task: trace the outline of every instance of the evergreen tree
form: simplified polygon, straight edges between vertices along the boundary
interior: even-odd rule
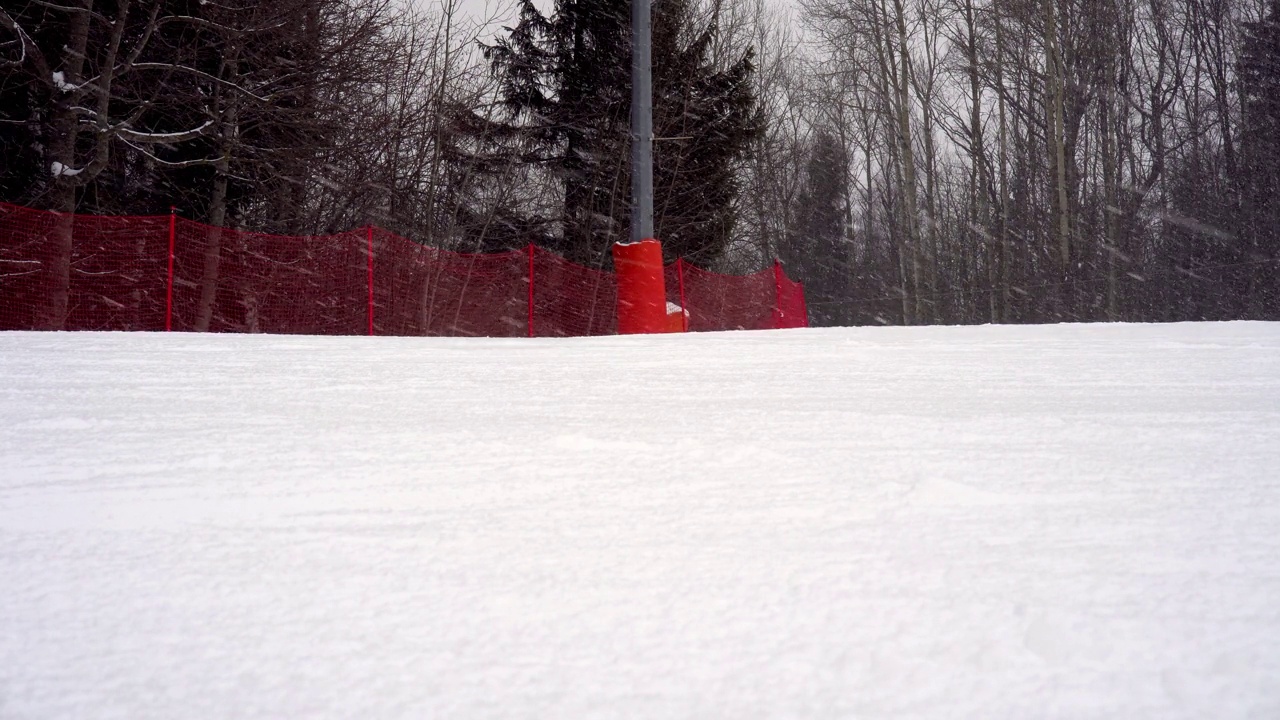
[[[630,64],[629,5],[625,0],[558,0],[551,16],[543,15],[530,0],[522,0],[520,18],[510,35],[483,49],[500,83],[505,115],[499,123],[471,123],[473,136],[502,147],[483,158],[490,168],[512,161],[543,168],[560,184],[562,205],[555,209],[560,232],[542,238],[553,250],[588,267],[607,264],[609,245],[629,235],[629,160]],[[709,58],[717,27],[712,23],[698,24],[688,0],[665,0],[654,7],[653,39],[655,156],[655,226],[669,259],[680,255],[705,265],[718,258],[730,241],[739,186],[736,170],[760,128],[759,110],[750,85],[753,68],[749,52],[726,68],[714,68]],[[479,155],[470,154],[465,161],[475,164]]]
[[[805,285],[811,321],[814,325],[825,326],[850,324],[853,309],[850,304],[853,262],[852,248],[845,236],[847,217],[849,159],[847,153],[832,133],[819,129],[810,144],[808,162],[785,244],[780,249],[780,255],[789,273]]]

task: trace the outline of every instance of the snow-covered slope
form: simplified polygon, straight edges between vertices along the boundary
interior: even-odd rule
[[[830,330],[538,341],[109,334],[0,334],[0,718],[759,718],[1280,718],[1280,324],[1217,324]]]

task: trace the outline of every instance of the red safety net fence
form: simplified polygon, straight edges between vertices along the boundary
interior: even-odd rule
[[[373,227],[327,236],[280,236],[213,227],[171,216],[115,217],[61,214],[0,203],[0,330],[36,329],[255,332],[278,334],[533,337],[604,335],[616,333],[616,281],[613,274],[580,266],[532,245],[523,250],[496,254],[460,254],[425,246]],[[807,327],[803,287],[787,278],[779,265],[745,277],[718,274],[678,261],[665,270],[670,311],[684,310],[681,328],[690,331]]]

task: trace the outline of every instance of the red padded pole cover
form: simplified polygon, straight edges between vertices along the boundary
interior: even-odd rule
[[[612,248],[617,282],[617,298],[618,334],[662,333],[666,331],[667,319],[663,261],[661,245],[657,240],[648,239],[634,243],[615,243]]]

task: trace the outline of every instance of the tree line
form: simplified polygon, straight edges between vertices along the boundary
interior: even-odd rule
[[[832,258],[809,270],[812,307],[830,323],[946,323],[1105,320],[1149,321],[1280,317],[1280,7],[1275,0],[800,0],[816,58],[801,91],[808,102],[807,133],[794,136],[803,149],[790,232],[793,265],[807,266],[818,254]]]
[[[1280,318],[1280,0],[802,0],[790,12],[758,0],[663,0],[654,4],[655,223],[667,253],[728,273],[755,270],[776,257],[805,285],[815,325]],[[558,0],[545,12],[528,0],[495,10],[507,27],[463,14],[456,0],[408,6],[397,0],[10,0],[0,4],[0,200],[66,212],[161,215],[175,205],[183,215],[215,225],[293,234],[324,234],[373,222],[421,243],[480,253],[537,244],[590,267],[608,268],[610,243],[627,235],[629,209],[629,4],[624,0]],[[69,221],[46,259],[56,290],[44,324],[55,328],[64,316],[72,245]],[[218,237],[206,252],[202,294],[218,291]]]

